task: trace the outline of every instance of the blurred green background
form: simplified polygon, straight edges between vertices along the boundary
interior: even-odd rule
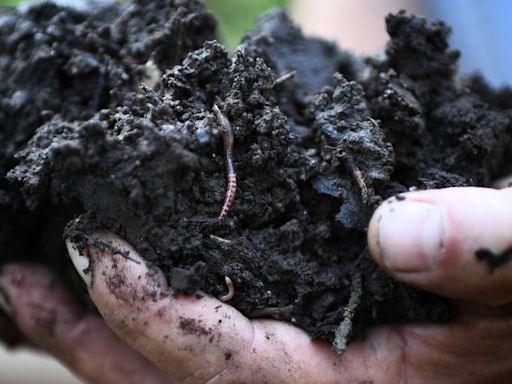
[[[19,3],[21,3],[21,1],[19,0],[0,0],[0,5],[15,5]]]
[[[219,20],[219,38],[230,51],[236,47],[244,33],[248,31],[254,24],[258,16],[270,8],[286,6],[290,0],[205,0],[208,7],[215,13]],[[30,2],[30,0],[0,0],[0,5],[15,5],[24,2]]]
[[[287,0],[206,0],[207,7],[215,13],[219,20],[219,38],[230,51],[236,47],[244,33],[251,29],[257,19],[262,13],[271,8],[285,6],[290,2]]]

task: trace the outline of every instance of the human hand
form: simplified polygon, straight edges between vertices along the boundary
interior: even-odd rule
[[[0,341],[15,345],[24,345],[50,354],[87,382],[97,383],[174,383],[167,374],[155,368],[153,364],[118,338],[100,317],[84,312],[60,284],[59,279],[40,266],[32,264],[7,264],[0,269]]]
[[[17,297],[13,304],[16,324],[29,339],[45,338],[41,345],[62,359],[62,355],[79,356],[65,361],[81,361],[78,367],[83,377],[98,383],[120,382],[162,382],[211,383],[397,383],[490,383],[509,382],[512,375],[511,347],[512,329],[512,313],[509,305],[512,300],[512,264],[505,263],[491,272],[493,259],[489,252],[480,252],[480,259],[474,253],[485,248],[496,256],[512,246],[512,189],[496,190],[476,188],[462,188],[404,194],[405,200],[390,199],[377,210],[370,224],[368,235],[370,248],[377,262],[395,278],[424,289],[456,299],[460,307],[460,316],[447,325],[421,324],[383,326],[370,331],[364,339],[352,343],[342,356],[336,356],[325,342],[312,342],[305,333],[289,324],[270,320],[249,321],[233,308],[212,298],[173,296],[160,272],[151,267],[125,242],[112,235],[102,234],[95,235],[119,249],[130,252],[130,259],[91,247],[79,252],[73,244],[68,244],[71,258],[88,287],[90,295],[106,322],[121,338],[162,370],[153,367],[111,334],[102,322],[88,314],[80,321],[55,303],[55,326],[52,338],[40,331],[27,332],[30,315],[28,299],[22,300],[26,292],[6,277],[14,272],[36,274],[33,270],[23,272],[23,266],[6,267],[0,277],[0,285],[9,298]],[[52,297],[39,287],[32,301],[47,305],[41,297]],[[77,323],[90,321],[92,325],[86,332],[73,330]],[[74,339],[71,335],[83,335],[77,344]],[[108,367],[131,369],[128,373]],[[98,373],[93,378],[88,372]],[[89,267],[91,273],[82,272]]]

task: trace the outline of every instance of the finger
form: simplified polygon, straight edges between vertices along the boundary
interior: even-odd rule
[[[84,314],[67,294],[54,277],[41,267],[23,264],[12,264],[4,267],[0,276],[0,290],[3,294],[3,308],[7,302],[10,318],[31,344],[50,353],[87,381],[97,383],[139,383],[143,382],[156,383],[170,383],[169,376],[160,371],[144,358],[116,337],[108,327],[98,317]]]
[[[510,371],[502,356],[510,354],[504,349],[495,352],[495,341],[508,337],[511,329],[509,322],[498,320],[478,323],[470,319],[467,324],[478,324],[471,330],[464,321],[448,327],[437,326],[383,327],[370,331],[364,340],[355,341],[341,357],[336,357],[325,343],[312,342],[305,333],[290,325],[274,321],[253,321],[252,325],[235,310],[211,298],[200,299],[168,296],[164,280],[160,274],[147,267],[143,259],[126,243],[114,237],[101,238],[102,244],[112,244],[110,253],[104,245],[101,251],[88,246],[91,263],[86,263],[72,243],[68,245],[72,258],[92,272],[92,278],[86,278],[91,294],[99,308],[119,334],[147,356],[165,369],[174,370],[181,365],[182,370],[179,379],[185,383],[306,383],[421,382],[430,383],[453,382],[484,382],[483,378],[496,378],[498,383]],[[456,378],[450,368],[459,368]],[[492,366],[493,357],[501,359]],[[443,348],[451,350],[441,355]],[[478,344],[485,348],[477,351]],[[120,251],[124,256],[112,254]]]
[[[83,274],[91,297],[107,323],[127,342],[163,369],[174,372],[179,379],[187,383],[223,382],[270,383],[304,383],[337,382],[341,376],[341,366],[336,364],[336,357],[325,343],[314,342],[302,331],[290,325],[274,321],[259,321],[251,322],[233,308],[209,297],[204,297],[171,295],[164,278],[158,270],[147,265],[131,246],[113,235],[95,235],[94,238],[102,244],[99,248],[90,243],[82,249],[68,241],[68,251],[78,270],[88,270],[90,274]]]
[[[395,361],[401,369],[399,371],[402,375],[399,379],[383,380],[374,382],[395,383],[420,383],[424,384],[473,383],[510,383],[512,372],[512,362],[509,356],[512,352],[512,346],[503,341],[512,338],[511,314],[491,314],[487,316],[463,316],[443,325],[436,325],[427,323],[388,327],[373,331],[376,348],[383,348],[382,343],[389,343],[389,333],[398,336],[402,340],[401,349],[403,353],[401,362]],[[383,339],[375,336],[388,335]]]
[[[512,202],[512,189],[497,190],[482,188],[452,188],[441,190],[434,190],[408,193],[388,200],[379,207],[373,216],[369,226],[368,235],[369,247],[377,263],[397,279],[451,298],[477,301],[489,304],[504,304],[512,301]]]

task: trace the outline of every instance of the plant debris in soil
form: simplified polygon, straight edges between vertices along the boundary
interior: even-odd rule
[[[215,20],[200,1],[140,0],[80,12],[43,2],[25,12],[5,11],[0,18],[0,134],[0,172],[7,177],[0,182],[0,250],[3,262],[31,258],[65,274],[78,299],[85,300],[62,244],[63,233],[80,244],[88,241],[87,234],[97,229],[115,232],[133,244],[143,256],[163,270],[175,290],[189,294],[200,291],[223,298],[250,318],[269,317],[295,323],[315,338],[328,339],[340,353],[349,339],[375,324],[418,321],[446,321],[454,313],[449,301],[396,282],[375,266],[366,248],[366,227],[373,212],[383,200],[409,190],[473,185],[486,186],[510,166],[506,158],[511,136],[509,107],[483,81],[463,83],[456,74],[458,53],[448,47],[449,28],[441,22],[400,13],[389,15],[386,20],[390,40],[384,59],[370,58],[363,62],[323,40],[305,37],[282,10],[274,10],[264,15],[231,56],[215,38]],[[224,221],[217,220],[225,198],[226,182],[223,130],[212,108],[216,103],[234,130],[233,161],[237,176],[236,198]]]

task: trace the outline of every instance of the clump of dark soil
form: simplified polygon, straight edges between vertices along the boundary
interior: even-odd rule
[[[108,229],[127,239],[148,259],[162,269],[176,289],[190,294],[200,290],[218,297],[226,293],[225,275],[231,279],[236,290],[230,303],[249,317],[272,317],[296,323],[316,338],[336,339],[336,350],[342,350],[347,338],[375,323],[448,320],[452,312],[450,302],[395,282],[376,267],[366,250],[365,229],[373,211],[382,200],[415,187],[420,189],[472,185],[486,186],[509,167],[505,157],[511,139],[510,115],[483,81],[478,89],[485,102],[458,79],[456,68],[458,53],[448,48],[449,29],[442,23],[399,13],[386,18],[390,39],[384,60],[369,59],[364,64],[327,42],[305,37],[281,9],[264,15],[231,56],[214,38],[215,21],[199,1],[157,1],[145,0],[82,13],[44,3],[23,14],[11,11],[0,18],[0,76],[5,80],[0,87],[0,143],[3,149],[0,170],[8,179],[1,182],[0,251],[4,260],[31,258],[59,270],[72,270],[62,245],[63,230],[77,242],[88,242],[86,234],[95,229]],[[234,129],[234,162],[238,176],[238,189],[233,207],[224,223],[217,222],[225,192],[225,169],[221,128],[211,108],[216,102]],[[275,80],[291,72],[295,74],[283,82]],[[20,241],[30,236],[33,242]]]

